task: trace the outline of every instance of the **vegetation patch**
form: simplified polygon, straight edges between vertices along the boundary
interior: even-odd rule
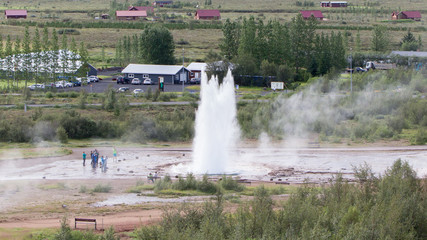
[[[57,182],[59,183],[49,184],[39,185],[38,188],[44,190],[63,190],[67,189],[67,186],[62,182]]]

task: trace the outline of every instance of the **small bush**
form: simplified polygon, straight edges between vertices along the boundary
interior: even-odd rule
[[[87,191],[87,187],[85,185],[81,185],[80,188],[79,193],[86,193]]]
[[[103,193],[107,193],[111,191],[112,187],[110,185],[106,185],[98,184],[98,186],[97,184],[93,190],[93,192]]]
[[[62,143],[68,143],[68,135],[65,129],[61,126],[62,127],[58,127],[56,131],[56,135],[58,140]]]
[[[245,187],[243,186],[245,185],[240,184],[235,180],[231,177],[228,177],[224,175],[223,177],[222,175],[222,180],[219,182],[220,186],[224,188],[226,190],[231,190],[239,192],[243,191]]]
[[[424,129],[420,128],[417,132],[416,136],[415,134],[415,138],[413,142],[413,143],[417,145],[423,145],[427,143],[427,131]]]
[[[49,91],[50,92],[46,92],[45,97],[50,99],[53,98],[54,98],[54,94],[53,93]]]

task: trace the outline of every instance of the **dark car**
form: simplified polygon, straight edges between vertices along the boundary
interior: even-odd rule
[[[368,70],[360,67],[357,67],[356,70],[358,72],[365,72]]]
[[[128,92],[129,91],[129,87],[121,87],[116,91],[119,92]]]
[[[131,81],[131,79],[123,77],[124,76],[119,76],[116,81],[118,85],[119,84],[129,84]]]
[[[201,80],[200,78],[194,78],[190,79],[190,84],[200,84]]]

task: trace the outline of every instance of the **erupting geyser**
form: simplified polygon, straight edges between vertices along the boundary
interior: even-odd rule
[[[220,85],[217,77],[213,77],[208,81],[206,73],[202,72],[200,97],[201,99],[196,115],[195,128],[195,136],[193,142],[193,172],[199,174],[224,174],[231,173],[230,165],[231,155],[240,133],[236,117],[236,102],[234,86],[234,81],[230,69]]]

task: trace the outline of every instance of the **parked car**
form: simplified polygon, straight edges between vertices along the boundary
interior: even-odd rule
[[[133,78],[132,82],[130,83],[133,85],[141,85],[141,80],[138,78]]]
[[[190,79],[190,84],[200,84],[201,80],[200,78],[194,78]]]
[[[143,82],[144,85],[151,85],[152,84],[152,80],[149,78],[145,78]]]
[[[91,75],[93,76],[89,76],[88,79],[90,82],[98,82],[99,80],[97,76]]]
[[[66,82],[62,84],[64,85],[62,86],[67,87],[72,87],[75,85],[71,82]]]
[[[122,76],[119,76],[116,81],[118,85],[119,84],[128,84],[130,83],[130,79],[126,78]]]
[[[129,91],[129,87],[121,87],[116,91],[119,92],[125,92]]]
[[[358,72],[365,72],[368,70],[360,67],[357,67],[356,70]]]
[[[82,85],[81,78],[77,78],[72,81],[73,86],[81,86]]]
[[[55,87],[58,88],[64,88],[64,84],[61,82],[55,82]]]
[[[45,85],[43,84],[34,84],[27,87],[31,90],[44,89],[45,87]]]
[[[144,92],[143,89],[135,89],[134,88],[133,93],[136,95],[140,94]]]

